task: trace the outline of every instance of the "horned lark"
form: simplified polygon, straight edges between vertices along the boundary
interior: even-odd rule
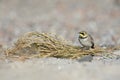
[[[90,48],[94,48],[94,41],[92,37],[91,38],[91,34],[90,36],[87,32],[83,31],[80,31],[82,32],[79,32],[79,38],[78,39],[80,43],[83,47],[84,49],[89,50]]]

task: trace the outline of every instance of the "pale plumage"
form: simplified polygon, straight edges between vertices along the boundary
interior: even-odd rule
[[[88,50],[88,49],[93,48],[94,48],[94,41],[92,37],[86,32],[85,31],[81,31],[80,33],[79,31],[79,38],[78,39],[80,43],[84,48]]]

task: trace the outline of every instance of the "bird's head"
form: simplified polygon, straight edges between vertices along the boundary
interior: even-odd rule
[[[84,38],[88,37],[88,35],[86,31],[83,31],[79,32],[79,37],[84,39]]]

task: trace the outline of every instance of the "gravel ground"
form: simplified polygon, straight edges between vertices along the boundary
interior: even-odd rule
[[[77,33],[82,30],[88,31],[94,38],[95,40],[95,44],[98,45],[102,46],[119,45],[120,43],[120,0],[51,0],[53,1],[47,0],[0,0],[0,45],[3,45],[4,48],[11,46],[18,37],[19,36],[25,33],[30,31],[49,32],[55,33],[63,37],[68,40],[72,41],[74,45],[79,45],[77,39]],[[20,62],[16,61],[12,62],[7,60],[5,61],[0,61],[0,80],[120,80],[120,59],[118,58],[112,58],[94,57],[92,61],[93,62],[80,62],[72,60],[60,59],[53,58],[41,59],[34,59],[28,60],[24,62]],[[113,52],[115,54],[120,55],[120,50]],[[1,53],[0,56],[1,58]]]

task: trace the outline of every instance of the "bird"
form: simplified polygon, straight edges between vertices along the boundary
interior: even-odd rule
[[[89,34],[85,31],[81,31],[80,33],[79,31],[79,35],[78,39],[83,48],[83,49],[88,50],[92,48],[93,50],[94,48],[94,41],[91,35]]]

